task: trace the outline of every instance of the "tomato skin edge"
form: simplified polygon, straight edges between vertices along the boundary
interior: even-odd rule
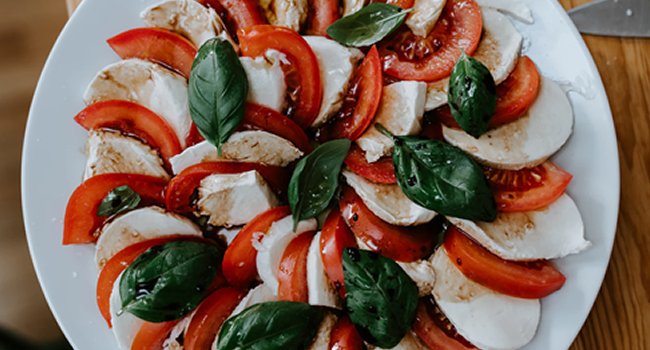
[[[349,229],[338,208],[334,207],[326,219],[321,232],[320,247],[321,258],[330,282],[344,300],[347,294],[344,281],[344,274],[342,264],[342,253],[344,248],[357,248],[357,243],[352,232]]]
[[[279,285],[278,290],[278,301],[288,301],[309,303],[309,291],[307,281],[307,257],[311,244],[316,233],[315,231],[309,231],[301,234],[293,239],[286,248],[280,261],[278,276]]]

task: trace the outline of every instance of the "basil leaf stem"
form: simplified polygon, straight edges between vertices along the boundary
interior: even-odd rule
[[[98,209],[95,215],[106,217],[119,214],[136,208],[141,201],[141,196],[127,185],[112,189],[103,200]]]
[[[407,15],[413,9],[405,10],[398,6],[381,3],[372,3],[353,14],[340,19],[328,27],[326,31],[329,36],[333,39],[344,45],[358,47],[369,46],[378,42],[390,34],[401,25]]]

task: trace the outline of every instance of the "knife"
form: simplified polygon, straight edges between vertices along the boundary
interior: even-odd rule
[[[580,32],[584,34],[589,34],[607,36],[635,37],[650,38],[650,0],[598,0],[591,3],[573,9],[567,12]]]

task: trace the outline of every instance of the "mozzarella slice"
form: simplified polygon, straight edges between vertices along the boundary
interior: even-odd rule
[[[330,350],[329,344],[330,346],[331,334],[333,329],[338,319],[338,317],[332,312],[324,309],[324,315],[323,319],[320,324],[316,335],[310,346],[306,350]]]
[[[164,179],[169,180],[170,176],[163,167],[163,162],[158,153],[148,145],[132,137],[124,136],[120,133],[103,130],[91,130],[88,136],[86,147],[86,153],[87,157],[84,175],[84,181],[96,175],[111,173],[127,173],[147,175]]]
[[[231,318],[237,315],[248,308],[254,305],[267,302],[277,301],[276,293],[270,288],[265,284],[261,284],[250,290],[246,296],[242,300],[234,310],[230,317]]]
[[[375,124],[380,124],[396,136],[414,135],[419,133],[422,128],[422,119],[424,112],[424,108],[426,97],[426,83],[413,81],[401,81],[384,87],[381,101],[373,123],[360,138],[356,140],[360,148],[366,151],[366,159],[371,163],[376,161],[383,156],[392,154],[392,150],[394,145],[393,141],[375,128]]]
[[[355,13],[365,6],[368,1],[369,0],[343,0],[343,12],[342,17],[344,17]]]
[[[396,261],[397,263],[404,271],[417,285],[419,292],[419,297],[424,297],[429,295],[432,293],[436,279],[435,270],[430,261],[426,260],[418,260],[420,261],[408,262],[410,263]]]
[[[363,53],[359,50],[355,48],[349,48],[342,45],[333,40],[320,36],[305,36],[304,38],[312,49],[318,61],[323,91],[322,101],[318,115],[311,126],[314,127],[320,127],[339,111],[343,104],[343,99],[348,89],[348,85],[357,64],[363,57]]]
[[[258,273],[263,282],[277,295],[279,284],[277,277],[281,260],[284,252],[289,243],[296,237],[302,233],[310,231],[316,231],[318,222],[314,219],[300,221],[295,232],[293,230],[293,216],[288,216],[281,220],[274,222],[268,232],[259,243],[253,242],[258,252],[256,260]]]
[[[486,7],[498,10],[512,16],[516,19],[520,21],[531,25],[534,21],[531,11],[529,7],[519,0],[476,0],[477,4],[482,7]]]
[[[454,218],[448,218],[450,222],[466,233],[484,247],[503,259],[525,261],[561,258],[571,254],[577,254],[591,247],[591,243],[584,239],[584,225],[580,214],[574,202],[568,195],[564,194],[552,204],[542,210],[516,213],[499,213],[497,219],[493,223],[483,222],[475,222]]]
[[[187,82],[184,77],[155,63],[137,59],[128,59],[110,65],[100,71],[88,87],[84,96],[85,103],[89,105],[100,101],[113,99],[126,100],[140,104],[164,118],[177,135],[182,147],[186,147],[186,140],[192,124],[189,112],[187,89]]]
[[[309,8],[308,4],[308,0],[260,0],[259,2],[266,14],[267,18],[272,25],[277,26],[285,27],[293,30],[299,32],[303,23],[306,21]]]
[[[529,343],[535,335],[540,319],[541,308],[539,300],[521,299],[508,296],[495,292],[468,279],[462,273],[449,258],[443,246],[436,251],[431,260],[436,272],[437,279],[434,289],[433,296],[441,310],[455,327],[460,335],[476,346],[481,349],[506,350],[513,350],[518,349]]]
[[[199,227],[190,220],[182,216],[170,213],[158,207],[147,207],[134,210],[119,216],[102,228],[97,242],[95,256],[95,262],[99,272],[108,260],[123,249],[133,244],[147,240],[167,236],[184,235],[201,237],[202,233]]]
[[[427,84],[427,94],[425,106],[425,111],[430,111],[438,108],[447,104],[448,102],[449,78],[445,78],[438,81],[432,82]]]
[[[477,139],[461,130],[449,128],[443,125],[443,134],[446,141],[466,152],[480,163],[495,168],[511,170],[518,170],[539,165],[560,149],[568,139],[572,132],[573,126],[573,112],[572,107],[565,93],[558,84],[543,76],[540,82],[540,89],[538,97],[525,115],[512,122],[490,130]]]
[[[206,41],[219,35],[229,40],[229,36],[221,20],[214,10],[205,7],[196,1],[192,0],[170,0],[148,8],[143,11],[140,16],[147,26],[152,27],[164,28],[175,32],[187,38],[199,49]]]
[[[276,111],[282,113],[286,105],[287,85],[286,87],[285,76],[280,64],[289,64],[285,55],[275,50],[267,50],[264,56],[254,58],[248,57],[241,57],[240,60],[248,78],[249,86],[247,101],[253,103],[267,107]]]
[[[120,349],[126,350],[130,350],[134,339],[140,329],[145,322],[139,318],[128,312],[124,312],[118,316],[118,312],[122,309],[122,302],[120,296],[119,287],[122,274],[121,274],[114,284],[110,298],[109,307],[111,318],[112,329],[117,342]]]
[[[496,11],[486,8],[481,11],[482,15],[484,32],[480,43],[473,55],[473,57],[483,63],[490,71],[497,85],[506,80],[517,64],[521,47],[523,42],[523,38],[507,17]]]
[[[420,225],[429,222],[436,216],[435,212],[424,208],[411,201],[397,184],[383,184],[375,183],[349,170],[345,169],[342,173],[348,183],[362,199],[364,203],[373,213],[383,220],[393,225],[406,226]]]
[[[406,24],[414,34],[423,37],[427,37],[436,24],[446,4],[446,0],[415,0],[413,8],[413,11],[406,20]]]
[[[334,308],[342,308],[342,302],[337,291],[332,285],[326,272],[322,259],[320,245],[321,231],[314,238],[309,249],[307,259],[307,272],[308,294],[308,303],[312,305],[329,307]]]
[[[256,171],[249,171],[241,174],[216,174],[208,176],[202,180],[198,189],[199,198],[197,206],[200,214],[209,216],[210,225],[231,227],[245,224],[260,214],[279,205],[279,201],[262,176]]]
[[[194,311],[179,321],[177,325],[172,329],[168,337],[163,344],[162,350],[183,350],[183,340],[193,316]]]
[[[222,147],[222,157],[218,157],[218,152],[216,147],[207,141],[205,141],[188,148],[180,154],[173,157],[170,160],[174,174],[177,174],[190,166],[203,162],[226,160],[226,159],[247,162],[259,163],[276,166],[286,166],[301,157],[304,154],[289,141],[274,134],[263,131],[245,131],[234,133],[230,138]]]

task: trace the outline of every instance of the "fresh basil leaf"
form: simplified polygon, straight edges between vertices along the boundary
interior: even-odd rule
[[[479,61],[467,55],[463,52],[455,65],[450,77],[448,97],[450,110],[453,116],[463,130],[475,138],[478,138],[488,130],[489,124],[495,112],[497,99],[495,82],[488,68]]]
[[[207,41],[199,50],[191,71],[188,88],[188,95],[191,118],[204,138],[217,147],[219,155],[221,157],[221,147],[237,128],[243,118],[245,109],[245,103],[248,93],[248,81],[246,73],[237,55],[230,42],[217,36]]]
[[[131,189],[128,185],[126,185],[112,189],[103,200],[98,209],[96,215],[106,217],[122,213],[133,209],[137,207],[141,200],[141,198],[139,194]]]
[[[463,151],[455,147],[440,141],[404,136],[392,136],[382,125],[377,125],[378,129],[388,136],[393,138],[395,142],[393,153],[393,160],[397,182],[407,197],[419,205],[443,215],[466,219],[493,222],[497,216],[497,208],[494,194],[481,168]]]
[[[279,302],[270,302],[253,305],[234,317],[225,322],[219,334],[217,350],[302,350],[307,348],[312,342],[316,335],[319,325],[323,318],[323,310],[305,303],[281,301]]]
[[[306,157],[299,161],[295,169],[289,184],[288,197],[293,217],[295,229],[299,221],[315,217],[327,208],[335,194],[338,187],[339,175],[342,165],[351,145],[351,141],[347,139],[340,139],[327,142],[323,144]]]
[[[345,285],[347,290],[347,306],[350,317],[361,337],[367,342],[378,347],[388,349],[395,347],[410,329],[415,319],[418,300],[418,289],[416,285],[396,262],[374,252],[361,250],[354,248],[345,248],[342,255],[342,261]]]
[[[405,17],[411,10],[405,10],[398,6],[381,3],[372,3],[353,14],[340,19],[328,27],[326,31],[329,36],[343,45],[359,47],[372,45],[378,42],[390,34],[401,25]]]
[[[220,267],[223,254],[221,249],[211,244],[185,241],[176,241],[153,247],[141,255],[126,269],[121,278],[119,288],[122,305],[122,312],[126,311],[146,321],[159,323],[178,319],[186,315],[199,305]]]

